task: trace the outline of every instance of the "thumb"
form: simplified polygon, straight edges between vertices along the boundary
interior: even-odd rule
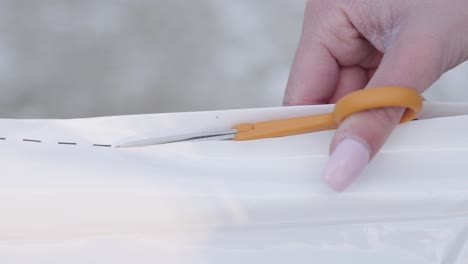
[[[384,143],[399,122],[405,109],[393,107],[375,109],[354,114],[345,120],[338,128],[331,144],[331,156],[325,167],[323,178],[331,187],[339,192],[346,189],[362,172]],[[418,34],[400,34],[386,51],[380,65],[367,86],[368,90],[374,87],[392,85],[403,86],[415,89],[421,93],[440,77],[443,72],[442,48],[433,38],[427,37],[419,32]]]

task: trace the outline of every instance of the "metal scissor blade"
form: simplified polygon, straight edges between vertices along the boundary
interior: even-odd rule
[[[238,130],[235,129],[231,129],[227,130],[210,132],[192,133],[173,136],[150,138],[132,141],[123,143],[116,146],[117,148],[140,147],[154,145],[179,142],[186,141],[195,141],[218,140],[222,140],[233,139]]]

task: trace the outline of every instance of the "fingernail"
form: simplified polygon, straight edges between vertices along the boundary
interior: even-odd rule
[[[326,165],[323,176],[326,183],[331,187],[337,191],[342,191],[352,184],[352,183],[361,173],[368,164],[369,163],[370,155],[369,150],[361,143],[351,138],[347,138],[337,145]]]

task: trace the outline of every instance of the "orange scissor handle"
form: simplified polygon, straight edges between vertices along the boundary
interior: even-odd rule
[[[307,133],[312,132],[334,129],[345,119],[354,113],[366,110],[384,107],[405,107],[406,109],[399,123],[403,123],[414,119],[419,114],[422,108],[422,98],[418,92],[413,89],[399,86],[384,86],[360,90],[349,94],[344,97],[337,102],[332,113],[269,121],[253,123],[240,124],[232,127],[238,130],[233,140],[247,140],[276,137]]]

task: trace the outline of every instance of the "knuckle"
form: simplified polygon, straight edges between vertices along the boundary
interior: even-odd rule
[[[380,125],[396,125],[400,120],[403,113],[403,109],[399,107],[386,107],[384,108],[368,110],[368,113],[371,117],[373,121]]]
[[[386,107],[384,108],[374,109],[361,112],[351,116],[345,120],[340,126],[337,134],[333,141],[334,141],[333,146],[344,138],[351,137],[357,139],[362,142],[365,142],[371,152],[371,156],[374,156],[385,142],[387,138],[398,123],[404,111],[404,108],[396,107]]]

